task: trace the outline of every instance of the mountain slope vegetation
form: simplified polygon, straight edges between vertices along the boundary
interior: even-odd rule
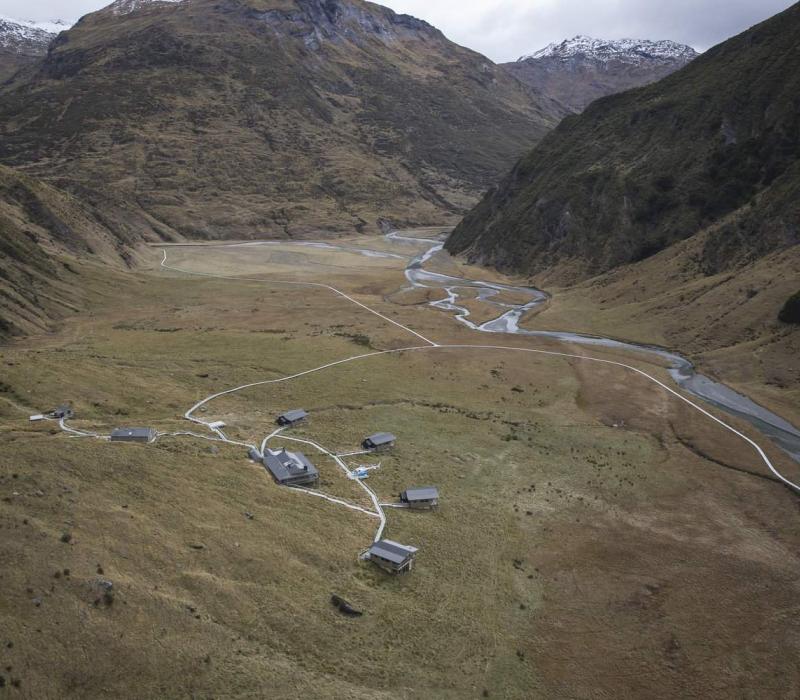
[[[453,253],[466,253],[470,260],[525,274],[544,273],[554,283],[576,282],[625,264],[636,263],[704,230],[710,232],[696,262],[700,273],[710,274],[748,264],[771,251],[787,249],[800,241],[798,199],[800,140],[800,4],[714,48],[678,72],[653,85],[596,101],[582,115],[568,118],[514,167],[513,171],[468,214],[449,239],[447,249]]]
[[[125,269],[135,263],[135,258],[126,242],[132,243],[136,229],[110,217],[105,219],[66,193],[13,169],[0,166],[0,340],[13,335],[39,333],[49,330],[55,322],[81,307],[83,281],[81,274],[85,264]]]
[[[83,18],[71,31],[61,34],[42,63],[7,86],[0,102],[0,161],[26,170],[80,197],[101,211],[121,208],[148,220],[141,233],[165,237],[248,237],[266,235],[294,236],[321,230],[347,232],[378,229],[383,220],[440,223],[461,213],[526,150],[556,123],[559,110],[481,55],[456,45],[429,24],[361,0],[192,0],[188,2],[119,2]]]

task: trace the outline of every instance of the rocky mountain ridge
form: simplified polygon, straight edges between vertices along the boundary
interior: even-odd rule
[[[70,28],[72,24],[66,21],[57,19],[46,21],[35,21],[14,19],[0,14],[0,46],[10,46],[15,40],[37,42],[44,40],[49,43],[57,34]]]
[[[698,56],[697,52],[691,47],[668,40],[655,41],[634,39],[606,40],[579,35],[571,39],[551,44],[536,52],[503,66],[513,75],[539,92],[558,101],[574,112],[580,112],[595,99],[654,82],[683,67]]]
[[[0,15],[0,83],[8,79],[21,68],[34,62],[45,55],[49,46],[59,32],[67,30],[71,24],[60,20],[40,22],[17,20]]]
[[[699,54],[692,47],[669,40],[654,40],[631,39],[609,40],[593,38],[583,35],[578,35],[570,39],[553,43],[529,55],[521,57],[517,62],[523,62],[530,59],[555,58],[566,60],[579,56],[588,59],[604,62],[615,60],[643,63],[655,60],[669,61],[674,60],[692,60]]]

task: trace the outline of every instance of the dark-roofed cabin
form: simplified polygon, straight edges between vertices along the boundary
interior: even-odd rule
[[[263,456],[263,463],[278,484],[291,486],[300,485],[315,485],[319,479],[319,473],[315,466],[308,460],[304,454],[297,452],[289,452],[284,449],[276,452],[267,449]]]
[[[110,441],[117,441],[134,442],[145,443],[149,443],[155,440],[157,436],[157,431],[153,428],[118,428],[111,432]]]
[[[369,560],[390,573],[406,573],[412,569],[416,554],[418,549],[414,547],[401,544],[391,540],[380,540],[372,545],[368,551]]]
[[[287,412],[278,417],[276,421],[278,425],[286,427],[295,425],[306,420],[308,415],[306,411],[302,409],[287,411]]]
[[[390,433],[380,432],[367,437],[362,443],[362,448],[369,450],[378,450],[391,448],[396,443],[396,436]]]
[[[74,412],[72,408],[66,405],[62,405],[54,409],[51,413],[51,417],[59,419],[69,419],[74,416]]]
[[[400,498],[401,502],[407,504],[409,508],[416,509],[434,509],[438,507],[439,499],[439,495],[438,490],[434,487],[415,487],[408,489],[400,494]]]

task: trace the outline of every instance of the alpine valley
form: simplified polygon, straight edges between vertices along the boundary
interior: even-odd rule
[[[354,700],[800,698],[800,115],[800,3],[769,19],[763,3],[583,2],[579,23],[564,3],[527,3],[559,20],[555,42],[510,64],[497,64],[424,21],[363,0],[118,0],[97,10],[71,22],[0,22],[0,699],[208,698]],[[507,26],[524,2],[469,0],[453,6],[452,28],[476,13],[493,52],[508,32],[527,38],[542,27]],[[676,27],[675,40],[740,34],[702,53],[659,35],[639,40],[572,37],[603,11],[622,27]]]

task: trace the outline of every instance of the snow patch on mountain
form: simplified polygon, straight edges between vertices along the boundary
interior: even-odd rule
[[[108,7],[116,15],[122,15],[129,14],[142,8],[152,5],[156,5],[185,2],[187,0],[117,0]]]
[[[522,56],[519,61],[535,60],[549,58],[568,60],[579,57],[600,62],[619,60],[627,62],[647,62],[688,61],[699,55],[692,47],[667,40],[656,41],[631,39],[611,40],[597,39],[582,35],[561,42],[555,42],[529,55]]]

